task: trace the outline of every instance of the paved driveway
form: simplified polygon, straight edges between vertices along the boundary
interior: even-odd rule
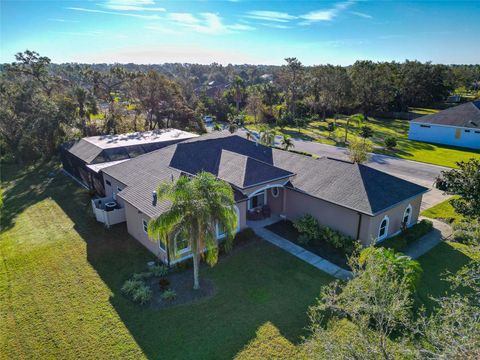
[[[433,187],[433,183],[436,177],[440,174],[442,170],[448,170],[450,168],[413,161],[377,154],[372,154],[370,160],[366,165],[379,170],[432,189],[423,196],[423,200],[421,208],[423,210],[445,200],[450,197]],[[307,152],[319,156],[324,156],[343,159],[348,159],[347,153],[345,148],[298,139],[293,139],[295,150]],[[282,138],[277,136],[275,142],[277,146]],[[245,131],[240,129],[239,133],[245,136]]]

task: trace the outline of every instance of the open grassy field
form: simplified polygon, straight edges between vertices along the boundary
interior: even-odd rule
[[[371,139],[375,147],[375,152],[387,155],[400,157],[405,159],[423,162],[450,167],[456,167],[456,162],[461,161],[465,161],[473,157],[480,159],[480,151],[471,150],[415,141],[408,140],[409,121],[405,120],[376,118],[370,117],[369,120],[361,124],[350,122],[348,139],[359,138],[361,127],[367,125],[371,127],[373,131],[373,136]],[[345,146],[344,142],[346,122],[345,118],[341,118],[337,120],[337,128],[335,133],[330,134],[327,129],[327,122],[321,121],[313,121],[304,127],[299,129],[293,126],[287,126],[282,129],[278,127],[273,127],[278,135],[287,134],[297,138],[324,143],[332,145]],[[384,139],[388,136],[394,136],[397,140],[397,145],[396,149],[392,151],[383,148]],[[254,130],[259,130],[261,126],[255,125],[247,125],[247,128]],[[416,111],[428,113],[429,109],[417,109]],[[330,122],[334,119],[326,119]]]
[[[127,234],[125,225],[121,225],[106,229],[93,218],[87,193],[62,173],[49,178],[50,166],[32,168],[22,172],[12,167],[2,166],[2,185],[6,190],[5,208],[2,212],[2,232],[0,236],[0,358],[7,359],[224,359],[231,358],[256,337],[257,331],[267,324],[275,327],[283,337],[294,345],[305,332],[307,307],[314,302],[321,286],[333,280],[328,275],[265,242],[252,243],[222,259],[216,267],[202,269],[201,275],[212,280],[216,287],[215,295],[198,303],[160,310],[135,305],[120,293],[121,284],[136,271],[142,271],[153,256]]]

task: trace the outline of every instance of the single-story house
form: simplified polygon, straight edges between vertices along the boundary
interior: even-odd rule
[[[420,117],[410,121],[409,139],[414,140],[463,147],[476,149],[480,149],[480,100],[477,100],[446,109],[436,113]]]
[[[380,241],[400,232],[403,222],[410,226],[417,222],[422,196],[428,189],[363,165],[330,158],[315,158],[268,147],[227,132],[215,132],[172,145],[102,169],[106,195],[104,199],[93,200],[92,204],[99,220],[108,224],[125,221],[130,234],[164,262],[170,264],[186,259],[191,255],[187,240],[174,237],[170,242],[170,252],[162,244],[149,238],[147,231],[148,221],[157,217],[169,208],[169,203],[158,200],[154,193],[161,182],[174,181],[182,175],[193,176],[201,171],[207,171],[230,184],[234,192],[238,217],[237,231],[257,225],[267,219],[295,219],[305,214],[311,214],[322,224],[359,240],[366,246],[374,241]],[[114,209],[110,212],[105,209],[105,203],[111,203]],[[224,237],[221,228],[217,228],[218,238]],[[104,214],[117,213],[116,220]]]
[[[126,161],[142,154],[148,153],[199,135],[175,129],[162,129],[152,131],[128,133],[115,135],[107,135],[86,137],[79,140],[67,143],[62,146],[60,153],[63,169],[86,187],[95,190],[99,195],[104,195],[104,184],[101,172],[103,168]]]

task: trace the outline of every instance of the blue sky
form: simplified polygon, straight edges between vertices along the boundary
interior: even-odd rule
[[[307,65],[326,63],[348,65],[359,59],[368,59],[377,61],[414,59],[439,63],[480,63],[480,1],[474,1],[279,1],[210,1],[184,1],[148,0],[37,1],[1,0],[1,62],[13,62],[15,53],[27,49],[35,50],[57,62],[130,62],[147,64],[169,62],[281,64],[285,57],[295,56]]]

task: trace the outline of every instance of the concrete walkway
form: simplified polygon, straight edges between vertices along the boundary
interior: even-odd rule
[[[276,246],[286,251],[300,259],[325,272],[338,279],[347,280],[352,277],[352,272],[346,270],[313,253],[295,244],[272,232],[264,228],[255,228],[254,230],[257,235]]]
[[[414,259],[416,259],[429,251],[441,242],[451,237],[452,233],[452,227],[445,223],[434,219],[424,218],[433,222],[434,227],[432,231],[421,238],[414,243],[410,244],[405,250],[404,253]],[[419,220],[420,220],[424,217],[420,217]]]

